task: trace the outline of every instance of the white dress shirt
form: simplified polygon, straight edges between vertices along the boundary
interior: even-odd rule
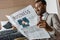
[[[45,12],[42,17],[42,20],[46,20],[46,22],[49,14],[46,12]],[[47,33],[51,34],[49,35],[54,35],[55,32],[53,28],[52,27],[53,31]],[[40,20],[40,16],[37,16],[38,23]]]

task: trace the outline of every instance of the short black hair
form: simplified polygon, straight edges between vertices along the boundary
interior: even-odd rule
[[[46,1],[44,0],[35,0],[35,3],[42,2],[43,5],[46,5]]]

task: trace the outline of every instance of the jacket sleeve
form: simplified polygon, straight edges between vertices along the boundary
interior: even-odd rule
[[[55,13],[52,17],[52,20],[54,29],[58,31],[59,33],[60,31],[60,21],[57,15]]]

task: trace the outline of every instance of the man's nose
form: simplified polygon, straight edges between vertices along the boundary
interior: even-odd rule
[[[35,11],[39,11],[39,9],[37,8],[35,8]]]
[[[36,8],[37,11],[39,11],[39,8]]]

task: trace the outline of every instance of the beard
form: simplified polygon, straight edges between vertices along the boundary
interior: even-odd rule
[[[45,10],[41,10],[36,12],[38,14],[36,15],[41,15],[45,13],[46,11]]]

